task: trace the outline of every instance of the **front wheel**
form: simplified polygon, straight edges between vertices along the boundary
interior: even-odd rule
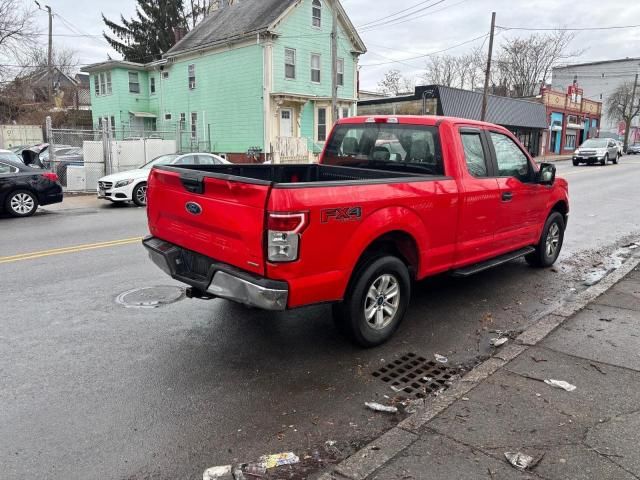
[[[577,160],[573,160],[573,166],[579,166],[579,161]]]
[[[618,164],[619,161],[621,157],[621,154],[618,154],[614,159],[612,162],[614,164]]]
[[[549,267],[555,263],[560,253],[563,244],[565,225],[564,217],[558,212],[552,212],[548,218],[543,229],[542,235],[539,242],[536,246],[536,250],[525,257],[526,261],[532,266],[542,268]]]
[[[608,154],[605,154],[605,155],[601,161],[600,162],[601,166],[606,166],[608,161],[609,161],[609,158]]]
[[[146,206],[147,202],[147,183],[139,183],[133,190],[132,195],[132,199],[135,205],[141,207]]]
[[[11,193],[7,198],[5,208],[9,214],[15,217],[27,217],[33,215],[36,211],[38,207],[38,200],[34,194],[25,190],[21,190]]]
[[[359,345],[367,348],[379,345],[387,341],[397,329],[405,314],[410,298],[411,282],[407,266],[399,258],[392,256],[384,256],[370,260],[356,270],[349,286],[344,301],[334,306],[334,320],[338,323],[339,329],[348,335]]]

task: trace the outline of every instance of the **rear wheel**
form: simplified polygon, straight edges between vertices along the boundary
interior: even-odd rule
[[[33,215],[36,211],[38,206],[38,200],[34,194],[25,190],[20,190],[12,193],[8,196],[5,205],[6,211],[11,215],[15,217],[25,217]]]
[[[579,165],[579,161],[577,160],[573,160],[573,166],[577,166]]]
[[[601,161],[600,160],[600,164],[603,166],[606,166],[608,161],[609,161],[609,157],[608,154],[605,154],[605,155]]]
[[[334,320],[340,330],[362,347],[374,347],[387,341],[397,329],[405,314],[409,302],[411,282],[407,266],[399,259],[393,256],[384,256],[369,260],[357,269],[352,279],[346,295],[344,301],[334,306]]]
[[[619,161],[621,157],[621,154],[618,154],[614,159],[612,162],[614,164],[618,164]]]
[[[563,244],[565,225],[564,218],[561,213],[554,211],[549,216],[546,222],[539,242],[536,246],[536,251],[524,257],[531,266],[542,268],[549,267],[554,264],[558,257]]]
[[[146,182],[137,185],[134,189],[132,193],[132,199],[135,205],[141,207],[146,206],[147,202],[147,196],[146,198],[147,190],[147,186]]]

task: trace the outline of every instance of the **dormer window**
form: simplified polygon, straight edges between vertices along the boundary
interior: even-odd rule
[[[321,28],[322,6],[321,1],[319,0],[313,0],[312,5],[312,23],[313,27],[320,28]]]

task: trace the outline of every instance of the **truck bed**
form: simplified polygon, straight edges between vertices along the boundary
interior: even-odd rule
[[[365,181],[389,181],[426,180],[434,176],[407,171],[408,172],[398,171],[404,167],[402,165],[390,166],[382,164],[377,168],[360,168],[315,164],[293,165],[248,165],[236,164],[234,165],[200,165],[166,166],[154,167],[157,169],[177,173],[184,179],[202,182],[203,178],[216,178],[260,185],[289,184],[313,184],[321,185],[327,182],[350,182],[361,183]]]

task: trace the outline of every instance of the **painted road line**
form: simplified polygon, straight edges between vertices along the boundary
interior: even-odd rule
[[[0,257],[0,264],[40,258],[57,255],[75,253],[85,251],[112,247],[132,244],[140,242],[144,237],[133,237],[124,239],[88,244],[79,245],[52,249],[9,256]]]

